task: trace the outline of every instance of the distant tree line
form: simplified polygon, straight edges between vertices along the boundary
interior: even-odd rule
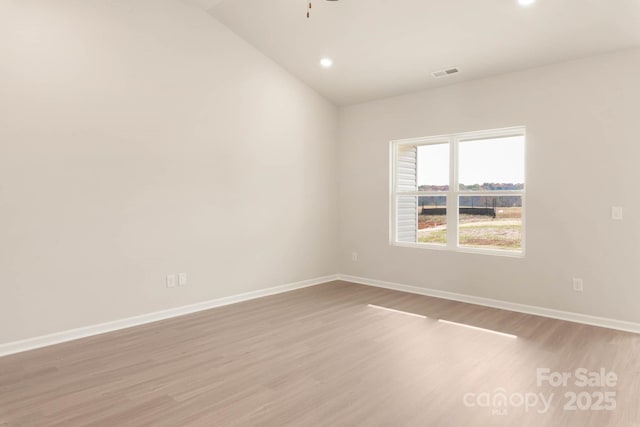
[[[475,184],[471,185],[459,184],[460,190],[463,191],[507,191],[524,190],[524,184],[520,183],[515,184],[513,183],[485,183],[483,184]],[[435,185],[422,185],[418,187],[419,191],[449,191],[449,185],[443,185],[439,186]]]
[[[524,184],[502,183],[485,183],[483,184],[478,184],[468,185],[460,184],[460,191],[505,191],[524,190]]]
[[[473,196],[461,196],[460,201],[460,207],[485,208],[510,207],[522,207],[522,198],[519,196]],[[460,184],[460,191],[507,191],[520,190],[524,189],[524,184],[502,183],[486,183],[482,184],[476,184],[468,186]],[[446,206],[446,195],[441,196],[419,196],[419,206]],[[438,186],[424,185],[419,187],[419,191],[448,191],[450,186]]]

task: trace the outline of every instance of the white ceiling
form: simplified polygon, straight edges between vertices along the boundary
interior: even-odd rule
[[[539,0],[532,6],[520,7],[515,0],[343,0],[336,2],[314,0],[310,19],[306,18],[306,0],[187,0],[199,4],[235,32],[326,97],[339,105],[350,104],[581,57],[604,52],[640,46],[640,0]],[[443,79],[432,78],[430,72],[452,66],[460,67],[461,74]],[[324,55],[334,59],[334,66],[329,70],[319,67],[319,61]]]

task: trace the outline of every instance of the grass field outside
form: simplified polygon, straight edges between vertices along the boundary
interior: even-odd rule
[[[459,242],[460,246],[505,250],[519,250],[522,246],[522,207],[496,207],[496,219],[489,216],[461,214],[459,220]],[[447,224],[445,215],[421,215],[422,206],[418,212],[418,243],[447,244]]]

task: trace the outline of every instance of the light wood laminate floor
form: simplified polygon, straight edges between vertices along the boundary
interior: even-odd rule
[[[342,282],[326,284],[10,356],[0,358],[0,426],[298,426],[640,426],[640,336],[622,332]],[[536,369],[541,368],[567,373],[580,369],[614,371],[619,379],[614,387],[577,387],[571,379],[566,387],[537,386]],[[589,393],[596,402],[598,392],[615,391],[616,410],[563,410],[568,401],[564,393]],[[541,404],[527,411],[519,403],[518,395],[532,399],[528,392],[553,398],[546,414]],[[505,406],[483,407],[484,399],[502,393],[513,401]],[[515,335],[511,337],[444,322],[440,319]],[[380,307],[426,316],[422,318],[379,308]]]

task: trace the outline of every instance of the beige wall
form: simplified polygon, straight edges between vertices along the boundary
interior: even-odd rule
[[[337,220],[335,177],[336,109],[201,10],[170,0],[109,1],[105,0],[23,0],[0,2],[0,343],[36,336],[334,273]],[[186,288],[166,289],[165,275],[187,271],[190,283]]]
[[[481,80],[341,109],[339,117],[335,108],[202,11],[172,0],[109,1],[105,0],[27,0],[0,2],[0,343],[32,337],[334,273],[340,273],[639,322],[640,200],[637,196],[640,123],[638,119],[640,49]],[[388,142],[396,139],[515,126],[528,126],[527,256],[523,259],[401,248],[388,245]],[[186,288],[166,289],[166,274],[187,271],[190,282]],[[615,223],[609,219],[611,205],[625,206],[625,221]],[[586,290],[581,295],[571,291],[571,277],[583,277]],[[353,250],[360,254],[359,262],[350,261]],[[339,122],[340,147],[336,147],[336,127]]]
[[[632,50],[501,76],[344,108],[340,111],[340,273],[399,283],[631,321],[640,322],[640,198],[637,193],[640,180],[640,50]],[[526,257],[522,259],[389,246],[388,240],[389,140],[526,125],[528,133],[527,158],[527,238]],[[612,205],[625,207],[625,221],[616,222],[609,219]],[[582,277],[585,282],[585,293],[572,292],[571,277]],[[351,262],[352,251],[359,252],[359,262]]]

